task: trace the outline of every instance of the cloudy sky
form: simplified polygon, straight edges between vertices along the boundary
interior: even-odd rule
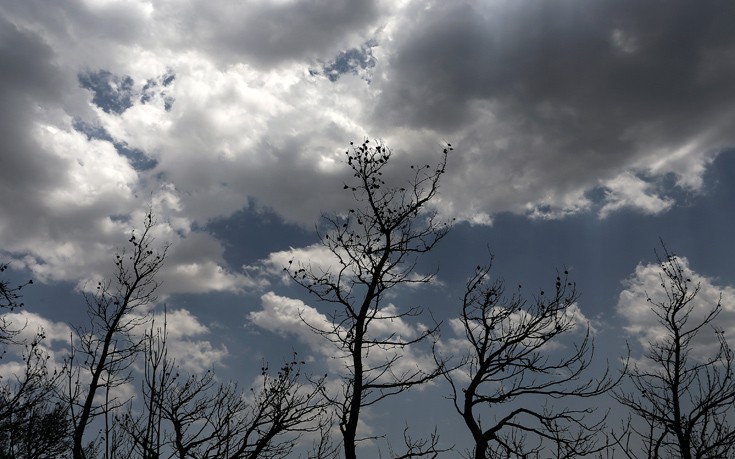
[[[314,230],[321,214],[348,209],[351,195],[341,190],[350,173],[342,158],[349,142],[375,138],[393,149],[391,172],[398,181],[411,164],[436,163],[445,142],[454,145],[435,205],[442,218],[457,218],[453,231],[424,262],[439,269],[438,281],[424,288],[397,292],[392,305],[399,310],[420,305],[448,324],[456,317],[465,279],[494,253],[496,275],[534,290],[552,285],[558,269],[568,269],[581,294],[579,311],[594,324],[597,346],[612,359],[653,332],[643,295],[658,288],[654,250],[662,237],[702,282],[702,298],[711,301],[721,291],[726,300],[721,326],[735,329],[735,246],[732,241],[735,194],[735,3],[712,0],[670,2],[553,0],[549,1],[221,0],[0,0],[0,260],[11,263],[10,279],[35,279],[17,319],[45,325],[52,345],[59,348],[85,312],[79,293],[91,279],[111,273],[113,253],[151,205],[157,219],[156,240],[172,243],[160,289],[183,364],[195,371],[214,365],[219,375],[250,384],[263,358],[278,363],[295,350],[308,356],[315,373],[330,369],[330,350],[297,319],[296,310],[306,310],[318,322],[328,310],[280,276],[288,258],[326,262]],[[467,438],[445,398],[447,388],[439,384],[369,413],[364,422],[378,434],[384,422],[416,423],[419,430],[436,424],[449,443],[464,447]],[[448,325],[441,336],[456,337]]]

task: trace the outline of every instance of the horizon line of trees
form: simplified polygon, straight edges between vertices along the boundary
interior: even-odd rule
[[[265,362],[253,388],[218,380],[212,371],[188,373],[169,355],[165,306],[162,321],[153,317],[158,280],[169,247],[153,239],[154,217],[149,210],[139,232],[132,231],[128,246],[113,253],[114,275],[83,295],[89,322],[75,325],[62,366],[51,366],[43,347],[43,329],[33,339],[20,339],[22,327],[0,318],[0,345],[4,354],[10,347],[21,346],[22,372],[0,382],[0,459],[91,458],[283,458],[288,456],[357,459],[361,446],[388,436],[361,431],[365,408],[378,406],[410,389],[433,382],[447,384],[447,397],[473,441],[468,446],[445,443],[436,430],[415,438],[407,428],[399,434],[401,446],[389,443],[381,453],[396,459],[443,456],[452,453],[475,459],[604,457],[647,458],[735,458],[733,352],[716,320],[722,309],[721,298],[700,316],[695,299],[700,290],[681,261],[662,241],[659,257],[661,294],[646,297],[664,334],[650,342],[639,360],[621,354],[621,369],[597,368],[591,325],[580,322],[577,312],[578,289],[566,270],[558,273],[552,290],[526,295],[520,286],[510,292],[501,279],[491,274],[492,257],[471,272],[457,306],[460,337],[451,353],[439,338],[440,324],[418,306],[402,311],[387,307],[387,299],[400,286],[431,283],[437,273],[416,274],[417,262],[444,238],[452,226],[432,209],[452,146],[447,144],[437,165],[411,166],[410,179],[395,186],[390,169],[391,149],[367,140],[346,150],[346,163],[354,175],[343,187],[355,204],[342,213],[323,216],[318,237],[336,261],[328,270],[296,259],[283,268],[289,277],[332,311],[328,325],[310,322],[305,314],[302,323],[334,348],[334,357],[345,364],[342,374],[315,376],[295,353],[273,372]],[[31,283],[13,286],[0,279],[0,312],[22,307],[22,289]],[[610,396],[630,415],[621,425],[612,426],[607,412],[598,411],[595,398]],[[705,356],[695,352],[698,336],[714,330],[717,348]],[[422,366],[405,362],[411,349],[429,350],[434,360]],[[423,324],[427,317],[433,322],[413,334],[403,335],[390,326],[394,323]],[[140,390],[134,399],[118,389],[133,382]]]

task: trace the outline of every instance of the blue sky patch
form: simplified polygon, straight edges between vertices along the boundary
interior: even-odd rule
[[[330,81],[336,82],[342,74],[350,74],[359,75],[361,72],[375,67],[377,61],[373,55],[371,50],[378,44],[373,40],[371,40],[359,48],[354,48],[339,52],[334,60],[324,65],[322,68],[324,74]],[[313,74],[318,72],[311,71]]]
[[[125,75],[121,76],[115,75],[108,71],[104,70],[96,72],[90,72],[83,74],[79,74],[78,79],[81,87],[90,90],[93,94],[92,102],[107,113],[112,113],[121,114],[133,105],[133,90],[134,80],[129,76]]]

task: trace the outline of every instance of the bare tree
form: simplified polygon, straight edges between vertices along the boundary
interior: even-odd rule
[[[556,457],[565,458],[595,453],[606,446],[597,442],[596,437],[603,425],[605,415],[590,419],[595,409],[589,406],[574,407],[571,398],[583,399],[602,395],[615,384],[605,371],[601,378],[587,377],[594,351],[588,324],[584,337],[570,349],[565,346],[554,348],[559,339],[581,326],[575,312],[578,295],[574,284],[569,282],[566,270],[556,278],[555,288],[549,292],[540,291],[530,302],[523,298],[520,285],[517,293],[507,297],[503,281],[491,279],[489,266],[478,267],[467,283],[459,319],[469,351],[460,367],[444,373],[452,389],[451,396],[456,410],[464,421],[474,440],[474,447],[470,456],[476,459],[522,457]]]
[[[109,456],[110,437],[109,412],[126,401],[116,399],[111,390],[130,379],[128,370],[136,355],[142,348],[142,339],[133,332],[135,328],[143,325],[146,319],[145,308],[156,301],[155,292],[158,286],[156,276],[161,268],[165,257],[167,246],[160,250],[154,250],[152,232],[154,222],[150,211],[145,217],[142,233],[138,237],[134,231],[129,240],[131,249],[119,251],[115,256],[116,273],[114,279],[99,282],[94,293],[85,294],[88,315],[90,322],[89,329],[77,328],[78,341],[67,364],[69,379],[67,396],[74,425],[73,444],[73,459],[85,459],[85,433],[91,420],[101,415],[105,416],[105,440],[106,456]],[[104,395],[104,402],[99,402],[99,395]]]
[[[69,448],[70,430],[71,426],[65,408],[55,396],[55,389],[59,376],[59,372],[50,372],[47,363],[49,358],[42,345],[45,338],[44,329],[38,329],[32,339],[24,340],[17,337],[27,324],[12,324],[4,314],[0,320],[0,344],[3,356],[9,347],[19,348],[22,370],[11,377],[3,379],[0,385],[0,457],[24,459],[61,457]],[[22,288],[33,283],[31,279],[22,285],[12,286],[4,280],[0,280],[0,310],[12,311],[23,306],[21,292]],[[2,264],[0,268],[0,273],[4,272],[8,265]]]
[[[16,406],[1,416],[0,420],[0,457],[18,459],[47,459],[67,457],[71,444],[70,440],[71,426],[66,406],[51,397],[52,391],[44,386],[31,391],[24,391],[25,396],[31,394],[31,398],[22,400],[19,404],[16,396]]]
[[[251,388],[250,393],[243,393],[235,383],[218,383],[211,369],[202,374],[186,375],[168,356],[166,348],[166,324],[163,328],[152,325],[146,336],[146,358],[142,391],[144,406],[142,412],[136,415],[132,408],[119,422],[128,435],[127,440],[135,457],[148,458],[246,459],[286,457],[292,451],[303,433],[322,431],[326,425],[326,403],[321,395],[324,388],[324,377],[307,384],[301,373],[301,362],[294,359],[286,363],[273,376],[265,365],[261,368],[260,387]],[[325,443],[318,451],[327,451]]]
[[[662,243],[663,255],[656,254],[661,270],[660,275],[662,294],[646,298],[665,333],[660,338],[650,341],[643,360],[631,368],[628,375],[633,387],[627,391],[618,390],[615,394],[618,401],[631,410],[632,414],[643,420],[645,428],[633,426],[626,437],[620,436],[621,444],[630,445],[631,434],[642,440],[644,445],[638,454],[629,448],[624,449],[628,457],[664,458],[673,457],[686,459],[701,458],[735,458],[735,426],[731,425],[735,397],[734,356],[721,328],[717,327],[716,320],[722,309],[721,298],[703,312],[696,299],[702,285],[693,282],[681,259],[674,254]],[[717,339],[716,351],[710,355],[701,355],[697,340],[710,331]]]
[[[435,274],[419,275],[415,271],[418,256],[431,250],[448,232],[450,224],[438,220],[436,213],[428,208],[430,201],[437,195],[440,177],[444,174],[449,144],[438,166],[413,167],[412,179],[403,187],[388,186],[383,176],[391,156],[391,150],[380,144],[373,147],[366,139],[360,146],[354,146],[346,152],[347,162],[353,173],[354,181],[344,185],[344,190],[351,193],[357,205],[345,215],[323,216],[325,230],[320,234],[321,242],[337,258],[335,269],[324,271],[306,264],[286,268],[293,279],[321,301],[334,305],[337,309],[331,316],[331,325],[325,329],[308,323],[314,331],[327,339],[343,352],[348,373],[344,378],[341,392],[330,399],[337,409],[346,459],[355,459],[357,445],[366,438],[358,436],[358,423],[362,408],[376,404],[386,398],[433,379],[441,374],[441,367],[398,369],[403,350],[408,347],[433,338],[438,327],[426,329],[411,338],[391,334],[383,337],[371,332],[380,323],[416,318],[422,310],[416,307],[400,312],[389,312],[384,308],[386,295],[392,288],[405,284],[428,283]],[[376,362],[375,355],[386,356]]]

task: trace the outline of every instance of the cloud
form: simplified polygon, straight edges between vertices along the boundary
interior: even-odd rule
[[[577,303],[573,303],[563,311],[562,322],[569,323],[569,329],[564,334],[556,335],[556,338],[541,345],[538,350],[542,352],[553,353],[560,350],[562,352],[570,346],[574,346],[573,341],[588,331],[593,335],[596,331],[591,322],[579,307]],[[437,342],[437,348],[441,355],[452,360],[458,360],[468,355],[473,355],[477,352],[472,343],[467,337],[467,332],[463,323],[459,316],[446,321],[453,336],[443,338]],[[497,307],[488,312],[488,317],[495,315],[504,319],[496,322],[494,335],[491,339],[496,343],[502,342],[508,331],[518,327],[521,323],[527,323],[533,319],[532,313],[524,309],[519,310],[506,315],[501,307]],[[539,346],[540,342],[539,335],[553,331],[554,322],[548,323],[545,328],[538,331],[521,342],[522,346]],[[482,342],[483,326],[475,320],[470,320],[470,333],[475,336],[475,341]],[[457,374],[459,378],[469,382],[470,376],[465,367],[458,369]],[[486,356],[493,350],[489,349],[486,353]]]
[[[291,278],[283,269],[288,268],[293,271],[300,264],[306,266],[310,266],[313,272],[317,274],[332,271],[335,266],[339,266],[339,262],[336,256],[325,246],[320,243],[316,243],[302,248],[294,248],[292,247],[287,250],[270,253],[266,259],[259,260],[257,264],[242,267],[247,271],[258,273],[265,276],[280,276],[284,282],[288,282]]]
[[[45,318],[38,314],[23,310],[23,311],[7,313],[2,315],[3,320],[7,323],[10,330],[19,330],[19,332],[15,337],[16,340],[27,342],[31,342],[37,335],[42,330],[45,342],[49,344],[59,343],[59,342],[68,344],[73,332],[68,324],[61,322],[55,322]]]
[[[221,291],[240,292],[247,289],[255,289],[267,286],[267,281],[255,279],[247,274],[234,272],[226,268],[224,257],[224,248],[219,241],[209,234],[201,232],[193,232],[182,238],[173,238],[170,254],[166,261],[166,265],[171,265],[170,269],[165,269],[161,276],[162,292],[189,293],[203,293],[211,291]]]
[[[603,219],[613,212],[625,208],[630,208],[637,209],[647,214],[655,215],[666,211],[674,204],[673,200],[669,198],[658,196],[653,185],[632,174],[625,173],[605,183],[606,194],[604,199],[605,203],[599,211],[599,216]]]
[[[3,36],[0,58],[13,72],[4,73],[0,82],[0,98],[3,102],[0,109],[0,131],[4,140],[2,148],[4,152],[0,170],[0,208],[3,214],[14,218],[3,218],[0,224],[0,237],[4,242],[4,250],[23,251],[64,234],[73,234],[76,220],[87,220],[90,207],[104,206],[113,214],[129,199],[136,173],[104,142],[90,142],[82,135],[71,130],[69,117],[59,107],[64,104],[62,93],[68,88],[70,93],[77,94],[61,69],[53,63],[57,55],[36,33],[15,26],[0,18],[0,32]]]
[[[324,355],[334,354],[335,348],[313,331],[310,326],[324,331],[332,328],[331,322],[326,315],[320,313],[314,308],[307,305],[300,300],[281,296],[273,292],[268,292],[261,296],[262,309],[248,314],[248,320],[252,323],[261,328],[285,337],[294,336],[300,341],[308,345],[311,350]]]
[[[666,336],[666,329],[655,314],[651,304],[646,299],[649,295],[654,302],[667,302],[662,286],[661,269],[657,263],[637,265],[634,271],[624,283],[624,288],[619,295],[616,312],[624,321],[624,330],[644,348],[651,342],[659,341]],[[722,294],[722,310],[713,325],[725,331],[725,337],[735,333],[735,287],[717,285],[716,280],[697,273],[691,269],[688,259],[684,257],[677,257],[687,279],[691,279],[691,286],[699,285],[700,289],[692,303],[693,309],[688,322],[690,327],[702,322],[703,318],[716,306]],[[700,357],[713,354],[719,345],[713,329],[704,327],[693,344],[693,356]]]
[[[265,287],[270,285],[269,279],[278,278],[285,284],[289,284],[293,281],[291,276],[301,269],[307,269],[317,276],[329,273],[334,276],[340,275],[343,288],[346,288],[348,283],[355,281],[355,265],[346,266],[343,272],[339,272],[343,267],[339,257],[327,247],[320,243],[316,243],[305,247],[297,248],[291,247],[287,250],[272,252],[264,259],[259,260],[254,264],[242,266],[243,270],[253,281],[257,278],[258,287]],[[430,284],[436,286],[444,285],[437,275],[422,274],[414,271],[406,275],[407,282],[402,286],[412,289],[420,289],[427,284],[421,281],[431,276]],[[343,250],[337,250],[343,261],[350,259]],[[395,297],[395,292],[385,292],[388,299]]]
[[[1,314],[0,319],[5,327],[15,333],[13,340],[18,344],[11,344],[4,347],[3,351],[7,352],[0,367],[0,379],[8,380],[12,375],[23,375],[26,370],[25,360],[28,356],[28,348],[24,346],[42,338],[38,343],[39,358],[49,372],[63,369],[64,360],[68,355],[70,341],[75,335],[71,327],[63,322],[55,322],[40,315],[26,310]]]
[[[0,46],[0,59],[14,72],[4,72],[0,86],[0,117],[4,141],[0,172],[0,210],[7,218],[0,219],[0,237],[4,250],[18,255],[15,266],[29,268],[39,280],[78,280],[88,278],[94,273],[109,273],[112,266],[111,257],[115,247],[123,246],[125,235],[133,224],[126,216],[137,217],[144,209],[144,200],[137,196],[149,187],[127,158],[119,153],[115,144],[108,140],[91,137],[77,130],[68,98],[74,96],[85,101],[85,92],[76,86],[73,77],[55,63],[59,57],[54,49],[37,33],[0,19],[0,33],[4,37]],[[175,291],[177,287],[185,291],[236,290],[250,284],[246,277],[229,272],[222,264],[222,249],[204,234],[191,233],[188,238],[179,236],[175,231],[167,231],[176,241],[183,240],[172,252],[173,262],[183,253],[201,242],[200,256],[194,264],[190,261],[185,266],[171,266],[168,291]],[[158,189],[154,183],[150,189],[158,208],[176,229],[190,231],[191,220],[169,216],[178,199],[165,184]],[[101,84],[108,84],[114,78],[106,74]]]
[[[45,238],[41,235],[35,235],[26,242],[33,246],[15,248],[16,252],[26,250],[26,255],[14,262],[15,268],[28,268],[40,281],[76,281],[78,290],[83,291],[103,278],[112,279],[115,274],[114,255],[121,249],[129,250],[127,239],[132,229],[140,230],[142,225],[135,223],[144,221],[144,207],[130,210],[129,218],[117,218],[106,216],[104,211],[88,217],[87,224],[75,228],[75,222],[69,222],[71,234]],[[235,272],[228,267],[223,257],[224,249],[219,241],[209,234],[199,231],[190,231],[190,222],[172,220],[159,222],[152,228],[153,242],[152,246],[160,251],[167,243],[170,247],[161,271],[155,280],[160,284],[155,294],[160,297],[175,293],[203,293],[211,291],[241,292],[245,289],[256,289],[267,285],[267,281],[255,279],[245,273]],[[154,206],[154,216],[158,219],[160,206]],[[93,214],[92,209],[85,209],[85,213]],[[182,235],[182,229],[188,232]]]
[[[134,338],[143,340],[148,336],[163,336],[165,327],[166,347],[166,355],[168,359],[174,361],[178,367],[191,372],[202,372],[224,364],[230,352],[225,345],[217,345],[212,342],[210,334],[210,328],[204,324],[189,310],[181,308],[143,312],[139,311],[132,312],[131,316],[136,318],[137,325],[132,332]],[[139,372],[143,372],[140,359],[135,367]]]
[[[231,270],[223,263],[221,246],[211,237],[191,229],[246,207],[250,195],[276,208],[304,190],[317,174],[303,172],[331,168],[332,160],[326,155],[322,164],[303,157],[284,168],[281,159],[304,146],[309,124],[297,113],[299,108],[270,93],[289,91],[294,81],[290,68],[276,79],[245,66],[222,72],[205,56],[178,54],[155,65],[145,65],[146,58],[130,48],[141,37],[124,33],[131,30],[150,37],[151,5],[140,2],[123,12],[117,2],[48,7],[31,2],[23,5],[3,5],[1,59],[15,71],[2,74],[4,150],[0,187],[0,211],[15,218],[1,220],[0,233],[4,249],[42,280],[78,280],[109,271],[103,267],[149,196],[159,219],[170,226],[166,240],[175,244],[163,274],[165,292],[237,291],[258,286],[257,282]],[[267,120],[281,113],[287,117],[275,121],[292,131],[301,124],[299,136],[291,140]],[[341,11],[361,21],[361,13],[371,9],[367,2],[358,2],[355,8]],[[263,193],[275,182],[283,183],[281,194]],[[185,261],[178,255],[186,251],[198,251],[198,258]],[[154,165],[154,170],[140,170],[136,156]],[[311,5],[293,5],[317,11],[325,5],[313,1]],[[89,48],[78,52],[83,37],[89,38]],[[171,66],[184,70],[181,77],[169,71]],[[114,55],[125,57],[114,63],[105,57]],[[173,105],[178,90],[187,95]],[[268,140],[269,132],[278,132],[279,139]],[[313,204],[304,211],[313,217]],[[103,34],[98,25],[109,23]],[[349,28],[342,20],[337,28]],[[319,26],[320,34],[332,35]],[[329,113],[324,120],[333,126]],[[257,7],[267,11],[268,3]]]
[[[202,1],[192,1],[182,9],[179,2],[159,2],[155,9],[156,22],[169,29],[172,37],[185,37],[184,44],[197,49],[204,49],[209,54],[226,61],[249,60],[265,66],[273,66],[284,61],[311,58],[333,53],[371,31],[380,15],[379,2],[372,0],[341,0],[328,2],[320,0],[294,1],[266,1],[256,0],[237,3]],[[174,27],[167,25],[172,18]],[[177,46],[172,41],[168,46]]]
[[[211,332],[208,327],[200,322],[191,312],[185,309],[175,309],[166,312],[166,324],[168,356],[176,361],[181,368],[194,372],[203,371],[223,364],[229,353],[225,345],[217,346],[207,339],[202,339]],[[39,349],[48,357],[47,366],[50,370],[62,368],[64,359],[69,355],[70,340],[76,340],[76,333],[66,322],[55,322],[35,313],[27,311],[6,313],[1,316],[10,330],[19,331],[13,338],[19,343],[31,343],[41,332],[43,337]],[[8,346],[8,362],[3,364],[0,374],[7,375],[16,373],[24,368],[20,360],[25,349],[22,344]],[[144,320],[135,332],[141,339],[145,331],[150,331],[150,323]],[[153,323],[156,328],[163,327],[163,317],[160,312],[155,314]]]
[[[0,62],[9,70],[0,76],[0,131],[3,137],[0,177],[0,212],[5,215],[0,226],[2,247],[44,279],[77,280],[98,272],[139,209],[152,199],[161,221],[171,226],[172,242],[199,246],[197,264],[172,259],[166,284],[172,292],[236,291],[263,286],[223,263],[219,246],[199,230],[215,219],[227,218],[252,203],[271,208],[288,222],[311,225],[322,213],[349,208],[351,195],[338,192],[350,173],[341,162],[348,142],[369,135],[382,138],[394,151],[391,179],[403,184],[410,176],[408,165],[436,162],[446,139],[455,145],[436,205],[446,215],[488,225],[496,213],[510,211],[536,218],[557,218],[597,210],[602,217],[624,208],[656,215],[675,205],[669,182],[694,193],[702,189],[705,171],[720,151],[735,144],[735,112],[729,104],[733,90],[735,35],[722,19],[733,15],[733,6],[716,2],[676,3],[662,11],[658,6],[632,1],[479,2],[285,1],[97,2],[45,2],[31,0],[0,5]]]
[[[463,216],[480,210],[488,214],[506,210],[525,213],[546,205],[558,215],[588,210],[582,199],[587,192],[641,172],[658,178],[671,173],[682,188],[699,189],[704,171],[716,153],[734,144],[735,113],[727,102],[734,91],[727,81],[733,76],[733,67],[715,64],[714,56],[735,48],[735,37],[721,19],[734,16],[733,6],[713,1],[674,4],[664,12],[657,5],[627,1],[577,2],[492,2],[411,2],[385,33],[390,35],[390,46],[383,47],[373,81],[380,94],[374,106],[374,123],[391,132],[394,125],[407,130],[426,129],[454,139],[457,155],[450,162],[449,173],[442,189],[446,203]],[[669,200],[658,189],[641,189],[645,199],[628,200],[626,205],[647,212]]]
[[[216,346],[208,339],[204,339],[210,332],[209,328],[203,324],[189,311],[185,309],[176,309],[166,313],[166,325],[168,357],[174,360],[181,368],[193,372],[201,372],[223,364],[230,353],[225,345]],[[154,319],[160,323],[164,319],[159,312]]]

